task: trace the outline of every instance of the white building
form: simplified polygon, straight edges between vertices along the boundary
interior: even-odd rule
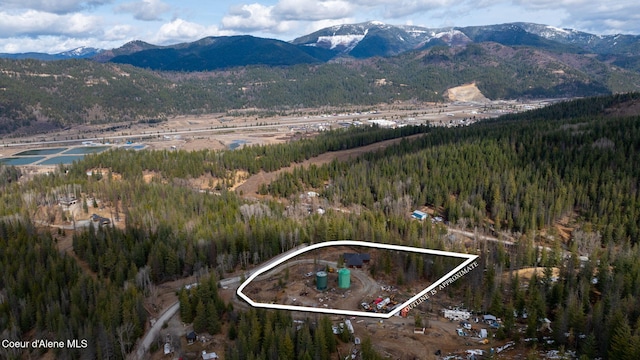
[[[444,311],[443,309],[444,317],[450,320],[455,321],[467,320],[471,317],[471,313],[470,312],[466,310],[452,309],[445,309]]]

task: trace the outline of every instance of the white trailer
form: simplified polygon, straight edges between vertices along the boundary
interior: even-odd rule
[[[468,320],[471,316],[470,312],[466,310],[452,309],[445,309],[444,311],[443,309],[444,317],[447,319],[454,321]]]
[[[345,322],[347,328],[349,332],[349,333],[354,334],[354,328],[350,320],[348,318]]]

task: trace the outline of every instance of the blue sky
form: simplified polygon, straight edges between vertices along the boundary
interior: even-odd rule
[[[523,0],[239,0],[64,0],[0,0],[0,52],[13,53],[34,51],[56,53],[82,46],[108,49],[118,47],[131,40],[142,40],[159,46],[192,41],[208,36],[244,34],[280,39],[287,41],[331,25],[375,20],[396,25],[407,24],[432,27],[486,25],[520,21],[531,22],[601,34],[640,34],[640,1],[633,0]]]

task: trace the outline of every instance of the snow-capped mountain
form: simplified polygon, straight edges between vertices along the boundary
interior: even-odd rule
[[[84,58],[91,57],[102,51],[101,49],[98,49],[90,47],[80,47],[67,51],[56,54],[63,57],[74,58]]]
[[[23,59],[35,59],[48,61],[55,60],[61,60],[79,58],[91,58],[97,55],[103,51],[102,49],[98,49],[89,47],[79,47],[74,49],[58,53],[53,54],[33,52],[25,53],[8,54],[4,53],[0,53],[0,58]]]
[[[510,46],[530,46],[565,52],[590,52],[600,54],[640,55],[640,36],[630,35],[596,35],[571,29],[564,29],[546,25],[522,22],[482,26],[439,28],[400,25],[396,26],[373,21],[363,23],[332,26],[293,40],[292,44],[318,47],[335,50],[342,54],[356,57],[389,56],[412,50],[438,45],[455,46],[463,46],[469,43],[491,41]]]
[[[618,62],[619,67],[637,63],[640,68],[640,36],[630,35],[596,35],[570,29],[564,29],[546,25],[521,22],[481,26],[434,28],[405,25],[391,25],[376,21],[339,25],[325,28],[280,45],[277,50],[288,49],[283,52],[269,48],[274,40],[254,38],[249,36],[211,37],[188,43],[164,46],[158,46],[139,41],[132,41],[117,49],[105,50],[82,47],[56,54],[31,53],[13,54],[0,54],[0,57],[17,59],[32,58],[43,60],[55,60],[77,58],[90,58],[99,62],[107,62],[115,58],[136,65],[144,64],[148,67],[158,62],[158,55],[163,54],[162,64],[173,61],[171,57],[184,57],[185,52],[195,53],[206,52],[208,56],[197,61],[208,63],[213,59],[240,52],[245,53],[249,62],[224,61],[228,65],[241,66],[249,64],[289,64],[292,57],[304,63],[313,62],[324,62],[336,57],[347,56],[355,58],[385,57],[398,55],[408,51],[421,50],[436,46],[459,47],[472,43],[493,42],[512,47],[529,47],[560,53],[594,53]],[[245,47],[248,39],[267,48]],[[181,68],[190,69],[193,64],[180,64]],[[210,69],[217,68],[199,64],[197,68]],[[268,61],[257,60],[256,56],[262,58],[269,54]],[[220,45],[223,44],[227,52],[221,52]],[[275,59],[281,55],[285,59]]]
[[[530,23],[514,23],[518,26],[528,32],[540,36],[546,39],[555,41],[560,43],[574,45],[595,53],[602,54],[637,55],[640,51],[640,36],[619,34],[611,35],[596,35],[571,29],[563,29],[546,25]]]
[[[401,25],[397,26],[385,24],[377,21],[371,21],[366,23],[339,25],[333,26],[293,40],[292,43],[296,45],[313,46],[337,51],[341,54],[354,56],[359,58],[375,56],[391,56],[407,51],[427,46],[433,41],[433,44],[462,45],[471,41],[463,33],[452,28],[432,29],[416,26]]]

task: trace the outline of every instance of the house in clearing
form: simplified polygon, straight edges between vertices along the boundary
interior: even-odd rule
[[[188,344],[193,344],[197,339],[197,334],[193,331],[190,332],[186,334],[186,339]]]
[[[58,202],[60,206],[68,207],[76,204],[78,200],[77,199],[75,196],[64,196],[59,198]]]
[[[345,266],[347,267],[354,268],[360,268],[362,267],[364,263],[369,263],[370,261],[370,255],[367,253],[344,253],[343,258],[345,262]]]

